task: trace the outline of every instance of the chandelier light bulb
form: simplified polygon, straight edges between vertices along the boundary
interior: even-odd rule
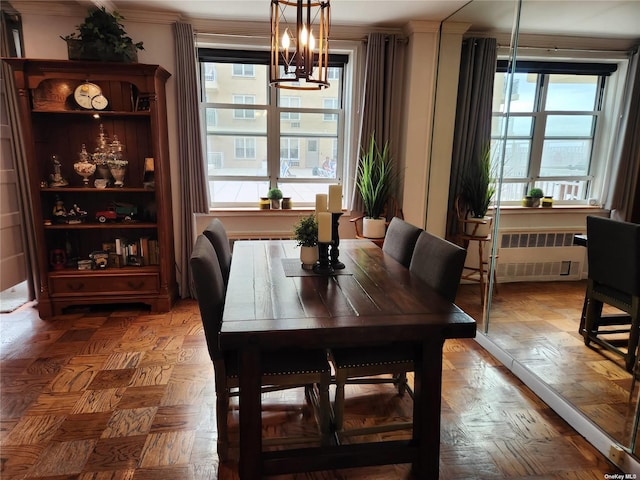
[[[315,40],[313,35],[312,32],[309,35],[309,50],[313,51],[315,47]]]
[[[301,34],[300,42],[302,46],[306,46],[307,42],[308,33],[306,27],[307,26],[303,27]]]
[[[288,50],[290,46],[290,38],[288,32],[288,30],[286,30],[283,35],[282,40],[282,45],[284,49]]]

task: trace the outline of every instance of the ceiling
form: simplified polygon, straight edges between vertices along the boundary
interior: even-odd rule
[[[331,20],[333,25],[380,27],[401,27],[411,20],[440,21],[447,19],[471,24],[471,32],[510,32],[514,19],[515,1],[501,0],[331,0]],[[640,39],[640,0],[523,0],[520,26],[523,33],[609,38]],[[24,7],[33,13],[34,4],[44,10],[54,5],[87,8],[92,5],[101,5],[110,10],[172,14],[184,19],[199,20],[227,20],[269,22],[269,0],[70,0],[55,2],[48,0],[8,0],[19,11]]]

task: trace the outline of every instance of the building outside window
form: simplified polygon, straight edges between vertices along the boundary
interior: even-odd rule
[[[608,77],[615,68],[615,64],[605,64],[600,66],[559,63],[555,64],[523,61],[517,64],[513,79],[508,126],[506,130],[505,155],[501,202],[519,202],[531,188],[538,187],[557,201],[571,203],[585,203],[594,193],[594,178],[601,169],[605,156],[596,154],[596,147],[601,138],[604,95]],[[504,132],[505,122],[505,87],[507,79],[506,64],[499,62],[494,84],[492,134],[492,154],[496,173],[501,150],[499,140]]]
[[[322,90],[289,90],[268,86],[268,52],[234,51],[233,60],[213,49],[201,49],[200,54],[203,120],[206,137],[205,143],[211,207],[240,206],[255,206],[259,198],[265,196],[270,187],[277,186],[299,206],[314,206],[316,193],[327,193],[329,184],[342,183],[346,163],[344,159],[345,126],[344,97],[344,74],[347,56],[337,56],[333,61],[337,66],[330,69],[331,76],[330,87]],[[215,82],[209,81],[206,73],[215,71]]]

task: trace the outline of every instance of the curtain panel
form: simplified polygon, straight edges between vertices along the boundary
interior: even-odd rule
[[[202,146],[200,122],[197,67],[197,52],[195,46],[193,30],[191,24],[175,22],[173,27],[176,55],[176,82],[178,157],[181,203],[180,222],[177,260],[178,278],[181,298],[195,297],[189,263],[193,245],[193,213],[208,213],[208,195]]]
[[[447,221],[447,238],[454,239],[457,233],[456,213],[454,206],[456,197],[460,194],[464,172],[469,168],[470,162],[474,160],[483,145],[490,141],[492,112],[492,102],[494,81],[497,59],[497,41],[493,38],[468,38],[463,43],[461,54],[460,70],[454,136],[453,143]]]
[[[629,67],[625,90],[628,96],[624,106],[623,119],[618,138],[619,151],[617,155],[617,170],[612,175],[612,194],[605,207],[612,210],[612,217],[619,220],[640,223],[640,134],[640,77],[640,45],[630,55]]]
[[[367,48],[365,69],[362,122],[360,136],[360,147],[368,145],[371,135],[374,134],[376,142],[381,148],[387,141],[391,158],[395,160],[395,167],[402,170],[402,164],[399,160],[399,155],[401,112],[404,79],[406,40],[403,36],[378,33],[370,33],[367,38]],[[361,197],[356,187],[353,191],[351,210],[356,212],[363,211],[363,205]],[[358,157],[353,174],[357,175],[359,161]],[[396,197],[399,185],[395,185],[392,191]]]

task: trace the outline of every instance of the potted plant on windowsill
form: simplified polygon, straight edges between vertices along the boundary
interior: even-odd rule
[[[395,173],[393,161],[390,155],[388,143],[385,143],[382,149],[378,148],[373,132],[367,149],[362,148],[357,174],[356,185],[362,198],[365,212],[363,223],[363,235],[368,238],[384,238],[386,228],[386,219],[381,216],[385,210],[386,205],[392,189]]]
[[[486,143],[481,148],[479,153],[472,160],[463,178],[462,187],[462,197],[469,211],[468,219],[473,221],[466,224],[467,234],[477,236],[486,236],[490,234],[492,219],[486,215],[496,190],[492,174],[490,143]],[[477,221],[478,225],[474,225],[473,220]]]
[[[61,38],[67,42],[69,60],[90,60],[120,62],[128,63],[137,62],[137,50],[143,50],[143,42],[134,43],[126,33],[121,22],[124,18],[116,10],[112,13],[106,11],[105,7],[90,9],[88,14],[83,23],[77,26],[78,31]]]
[[[318,226],[316,218],[314,214],[312,214],[307,216],[300,218],[294,226],[294,239],[301,248],[300,257],[303,269],[312,269],[318,260],[319,255],[317,246],[318,240]]]
[[[532,198],[531,207],[538,207],[540,206],[541,198],[543,198],[544,194],[543,195],[543,190],[539,188],[531,188],[528,193],[527,197],[531,197]]]
[[[281,203],[282,197],[283,199],[283,194],[281,190],[278,188],[272,188],[268,191],[267,196],[267,197],[271,202],[271,209],[280,209]]]

